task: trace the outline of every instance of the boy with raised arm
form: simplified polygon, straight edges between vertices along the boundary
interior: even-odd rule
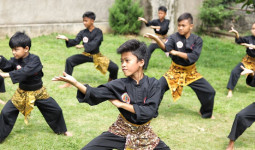
[[[151,27],[159,38],[164,42],[167,40],[167,33],[169,29],[169,24],[170,20],[169,19],[165,19],[166,14],[167,10],[168,9],[164,6],[160,6],[158,9],[158,19],[150,20],[152,21],[147,21],[146,19],[139,17],[138,20],[144,22],[147,27]],[[151,56],[155,49],[159,48],[160,47],[156,44],[158,43],[152,42],[148,48],[147,47],[147,52],[145,60],[145,65],[144,69],[147,69]]]
[[[95,14],[92,12],[88,11],[83,14],[83,23],[86,28],[86,29],[80,31],[77,35],[75,39],[70,39],[63,35],[59,35],[55,38],[60,39],[62,39],[66,41],[66,46],[69,47],[75,46],[77,48],[84,48],[84,52],[81,54],[77,54],[70,57],[66,59],[65,72],[71,76],[73,72],[73,68],[78,65],[88,62],[93,62],[96,69],[100,71],[102,74],[106,74],[108,69],[109,73],[109,77],[108,81],[112,80],[117,79],[118,71],[118,66],[113,62],[109,59],[101,54],[99,50],[101,44],[103,40],[103,35],[102,31],[94,26],[94,22],[96,18]],[[68,83],[64,83],[66,84],[60,86],[60,88],[64,88],[72,86]],[[82,41],[82,45],[78,44]]]
[[[230,98],[233,96],[233,91],[240,77],[240,72],[241,74],[242,70],[240,67],[241,65],[248,69],[254,70],[255,71],[255,33],[255,23],[253,23],[251,31],[252,35],[243,37],[239,36],[239,33],[232,27],[230,31],[228,32],[231,32],[235,34],[235,42],[242,45],[246,47],[246,55],[239,64],[237,64],[235,68],[231,71],[231,74],[227,85],[228,93],[227,97]]]
[[[174,101],[178,100],[181,96],[182,91],[184,86],[189,86],[193,89],[197,96],[201,104],[201,108],[200,108],[199,112],[203,118],[214,118],[212,114],[213,114],[214,99],[215,95],[215,91],[211,85],[197,72],[195,64],[199,57],[202,49],[203,40],[197,35],[191,33],[193,26],[193,16],[189,13],[185,13],[178,17],[178,31],[170,36],[165,44],[157,36],[150,34],[145,34],[145,36],[155,40],[161,49],[169,53],[172,60],[172,62],[169,70],[161,77],[159,81],[161,85],[161,91],[162,99],[165,92],[170,89],[172,96]]]
[[[150,126],[150,120],[158,116],[158,108],[160,100],[160,86],[158,81],[154,78],[150,78],[143,73],[144,61],[144,54],[146,50],[146,44],[135,40],[129,40],[120,46],[117,51],[121,55],[122,71],[127,78],[116,79],[107,83],[94,88],[86,84],[84,85],[75,80],[72,76],[64,73],[64,77],[55,77],[53,81],[62,81],[70,83],[78,89],[77,98],[80,102],[84,102],[90,105],[96,105],[109,99],[113,105],[117,107],[120,113],[116,122],[109,127],[108,131],[104,132],[90,142],[83,148],[84,150],[117,149],[142,149],[169,150],[170,148],[155,134]]]

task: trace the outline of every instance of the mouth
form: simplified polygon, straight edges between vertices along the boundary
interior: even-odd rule
[[[126,72],[128,70],[126,69],[122,69],[123,72]]]

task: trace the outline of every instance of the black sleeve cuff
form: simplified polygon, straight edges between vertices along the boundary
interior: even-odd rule
[[[137,118],[136,118],[138,122],[141,118],[141,115],[140,110],[137,104],[133,104],[133,109],[134,107],[135,113]]]
[[[81,103],[88,103],[88,100],[90,95],[91,87],[89,85],[85,84],[83,85],[87,87],[86,94],[84,94],[78,90],[77,91],[77,96],[76,96],[78,101]]]

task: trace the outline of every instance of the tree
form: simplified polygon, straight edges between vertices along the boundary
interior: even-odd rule
[[[133,1],[135,0],[115,0],[115,2],[111,8],[109,10],[110,15],[109,16],[109,22],[112,29],[115,33],[122,34],[138,34],[140,30],[141,26],[141,22],[137,21],[138,17],[144,16],[143,15],[143,10],[139,5],[139,0]]]
[[[243,9],[245,9],[247,13],[250,13],[252,10],[254,12],[255,10],[255,0],[236,0],[236,3],[243,3],[242,8]],[[250,8],[251,10],[249,10]]]
[[[233,12],[232,10],[226,9],[226,5],[227,7],[230,3],[231,4],[230,0],[204,0],[203,3],[202,8],[201,8],[199,16],[202,21],[202,28],[204,27],[208,28],[209,27],[221,26],[223,24],[224,20],[232,16]]]

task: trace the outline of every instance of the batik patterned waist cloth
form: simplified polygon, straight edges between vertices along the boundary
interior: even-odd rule
[[[182,66],[172,62],[169,70],[163,75],[165,78],[167,82],[172,95],[173,100],[176,101],[180,98],[182,93],[183,87],[197,80],[202,78],[202,75],[199,74],[196,69],[196,65],[195,64],[188,66]]]
[[[160,140],[158,136],[155,134],[150,126],[150,122],[140,125],[133,124],[128,121],[120,114],[118,117],[116,122],[112,124],[113,125],[109,127],[109,132],[110,132],[118,136],[120,136],[126,138],[125,149],[126,150],[153,150],[158,144]]]
[[[11,100],[13,104],[19,111],[19,112],[23,114],[25,118],[24,119],[25,124],[28,124],[28,120],[30,116],[32,109],[33,111],[35,101],[38,100],[42,100],[50,98],[47,92],[45,87],[43,87],[35,91],[26,91],[19,88],[16,91]]]
[[[100,52],[96,54],[92,54],[85,52],[83,52],[83,55],[90,57],[94,58],[93,59],[93,62],[96,69],[100,71],[101,73],[105,75],[107,72],[109,66],[110,60],[111,59],[109,59],[105,56],[100,53]]]
[[[248,55],[246,55],[242,60],[242,62],[245,68],[250,69],[254,71],[255,71],[255,57],[252,57]]]

